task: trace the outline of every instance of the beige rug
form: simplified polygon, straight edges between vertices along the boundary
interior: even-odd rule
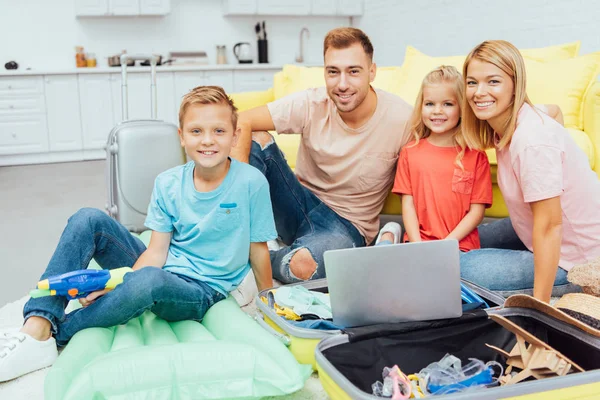
[[[40,400],[44,398],[44,380],[49,368],[47,368],[26,375],[11,381],[0,384],[0,399],[13,400]],[[15,302],[6,305],[0,309],[0,330],[11,329],[18,330],[23,321],[22,314],[22,310],[25,303],[28,299],[28,295]],[[287,396],[273,397],[270,399],[303,400],[319,400],[328,398],[319,381],[316,373],[314,373],[307,381],[304,388],[297,392]],[[241,309],[253,316],[256,310],[253,302]]]

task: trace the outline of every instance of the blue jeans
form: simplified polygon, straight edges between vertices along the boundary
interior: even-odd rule
[[[460,257],[461,277],[507,297],[513,294],[527,294],[532,295],[534,279],[534,262],[533,253],[528,250],[515,233],[509,217],[479,226],[481,249],[461,252]],[[566,293],[578,291],[578,286],[567,282],[567,271],[559,267],[555,279],[552,296],[561,296]]]
[[[365,240],[358,230],[347,220],[341,217],[331,209],[309,190],[300,183],[286,161],[282,152],[274,141],[268,144],[263,149],[257,142],[253,141],[250,156],[250,164],[260,170],[268,180],[276,227],[279,236],[286,246],[270,253],[273,273],[274,278],[285,283],[302,281],[291,272],[289,266],[292,256],[301,249],[307,249],[318,267],[309,279],[316,279],[325,277],[323,253],[328,250],[365,246]]]
[[[226,297],[204,283],[197,281],[154,267],[146,267],[125,275],[122,283],[87,307],[78,309],[66,315],[65,310],[68,300],[61,296],[51,296],[28,300],[23,311],[25,320],[32,316],[42,317],[50,321],[57,344],[65,345],[76,332],[91,327],[109,327],[123,324],[149,310],[167,321],[191,320],[201,320],[208,309],[215,303]],[[70,218],[56,249],[41,279],[86,268],[93,257],[103,269],[110,269],[133,265],[146,248],[140,240],[129,233],[125,227],[98,209],[81,209]]]

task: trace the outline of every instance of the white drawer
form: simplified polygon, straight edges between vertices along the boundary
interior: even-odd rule
[[[45,100],[43,96],[39,95],[35,96],[13,97],[0,97],[0,118],[6,116],[28,114],[32,114],[45,113]]]
[[[44,117],[32,118],[26,120],[6,122],[0,121],[0,155],[13,154],[19,154],[41,152],[49,151],[48,138],[45,116]]]
[[[0,97],[7,97],[36,94],[43,94],[43,83],[42,76],[33,76],[29,77],[0,77]]]
[[[266,90],[273,86],[273,79],[278,70],[255,71],[247,70],[238,70],[234,72],[234,91],[237,92],[260,91]]]

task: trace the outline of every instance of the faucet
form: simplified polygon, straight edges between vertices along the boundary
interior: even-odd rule
[[[300,32],[300,50],[299,54],[296,58],[296,62],[299,63],[303,63],[304,61],[303,48],[303,33],[306,32],[307,39],[310,38],[310,34],[308,28],[304,27],[303,27]]]

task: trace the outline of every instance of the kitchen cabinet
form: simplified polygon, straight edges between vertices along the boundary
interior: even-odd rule
[[[76,16],[96,16],[109,15],[109,4],[108,0],[75,0],[75,8]]]
[[[256,15],[257,11],[257,0],[222,0],[222,5],[223,15]]]
[[[46,113],[47,117],[49,148],[50,151],[67,151],[82,150],[83,146],[82,129],[79,96],[79,88],[77,75],[59,75],[57,76],[46,76],[44,80],[45,87]]]
[[[238,93],[242,92],[263,91],[273,87],[273,77],[279,70],[274,69],[272,70],[262,70],[258,71],[238,70],[234,71],[233,77],[234,85],[234,92]]]
[[[170,0],[75,0],[75,6],[76,16],[80,17],[91,16],[124,16],[165,15],[170,12]]]
[[[0,155],[7,155],[44,152],[49,150],[46,117],[46,111],[43,90],[43,81],[41,76],[10,78],[0,77]],[[0,165],[7,165],[2,162],[0,158]]]
[[[299,16],[305,15],[324,16],[361,16],[364,12],[364,0],[288,0],[284,1],[278,0],[222,0],[223,12],[224,16],[256,15]]]
[[[311,0],[311,15],[330,16],[335,16],[337,13],[337,0]]]
[[[140,15],[167,15],[170,11],[170,0],[140,0]]]
[[[291,15],[310,15],[310,1],[302,0],[289,0],[284,2],[280,0],[257,0],[257,13],[260,15],[276,15],[280,16]]]
[[[130,72],[127,77],[128,89],[128,119],[151,119],[151,95],[150,76],[147,72],[143,73]],[[179,101],[175,100],[174,81],[172,72],[157,72],[157,118],[169,122],[176,123]],[[121,93],[121,74],[111,74],[111,85],[113,109],[114,121],[119,122],[123,120],[122,112]]]
[[[233,77],[232,71],[186,71],[182,72],[174,72],[175,88],[175,101],[177,105],[179,105],[183,96],[195,87],[203,85],[212,85],[221,86],[228,93],[234,92]]]
[[[337,0],[337,16],[362,16],[364,13],[364,0]]]
[[[71,69],[67,71],[28,73],[22,75],[0,74],[0,166],[101,159],[105,157],[104,147],[109,133],[117,123],[122,122],[121,99],[121,76],[119,70],[106,67],[93,69]],[[159,119],[178,124],[178,115],[181,98],[193,88],[200,85],[215,85],[223,87],[228,93],[234,93],[266,90],[273,86],[273,77],[282,67],[259,65],[242,66],[231,66],[175,68],[165,67],[157,72],[157,110]],[[129,119],[150,119],[150,76],[147,68],[141,69],[128,69]]]
[[[79,75],[79,93],[81,112],[83,139],[83,146],[84,150],[102,149],[106,144],[109,132],[115,124],[113,113],[113,100],[111,92],[111,83],[109,74],[93,74],[88,75]]]

